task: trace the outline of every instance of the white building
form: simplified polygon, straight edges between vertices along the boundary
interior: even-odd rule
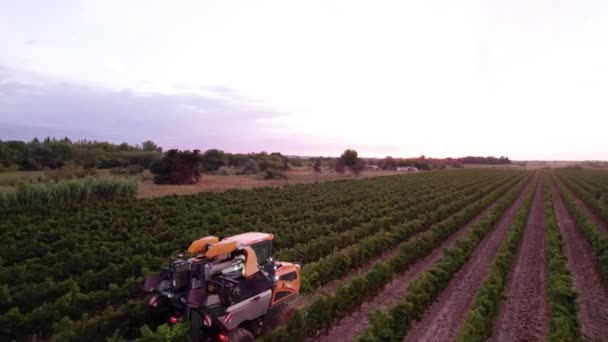
[[[396,168],[396,171],[409,172],[417,172],[419,171],[418,168],[410,166],[401,166]]]

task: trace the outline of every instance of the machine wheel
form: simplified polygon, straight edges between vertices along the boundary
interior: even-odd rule
[[[229,341],[230,342],[254,342],[254,337],[252,333],[248,330],[242,327],[239,327],[234,330],[230,331],[228,335]]]
[[[265,333],[273,330],[280,326],[287,324],[294,314],[295,310],[291,305],[287,303],[283,303],[275,307],[265,316],[264,320],[263,329],[263,333]]]
[[[201,314],[197,311],[192,309],[191,314],[191,326],[190,337],[192,342],[198,342],[202,341],[202,318]]]

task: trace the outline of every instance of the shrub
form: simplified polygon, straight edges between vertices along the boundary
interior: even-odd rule
[[[217,175],[226,176],[231,175],[231,172],[229,168],[224,166],[223,166],[219,168],[218,169],[215,173]]]
[[[142,166],[136,165],[132,165],[122,168],[114,168],[110,169],[110,174],[115,175],[123,175],[132,176],[139,175],[143,173],[144,169]]]
[[[97,170],[94,168],[84,168],[80,165],[73,163],[67,163],[63,167],[56,169],[46,169],[44,173],[47,180],[53,181],[57,181],[78,178],[83,178],[89,176],[94,176],[97,174]]]
[[[279,171],[270,169],[268,170],[266,170],[264,175],[264,179],[268,180],[277,179],[287,179],[288,177],[283,173]]]
[[[173,149],[168,151],[162,159],[154,162],[150,168],[150,171],[155,175],[154,180],[156,184],[193,184],[199,182],[200,176],[199,163],[200,165],[199,151],[195,150],[191,152],[189,150],[183,151]]]
[[[259,172],[259,168],[258,164],[255,160],[251,159],[248,159],[244,164],[241,171],[242,174],[247,175],[255,174]]]

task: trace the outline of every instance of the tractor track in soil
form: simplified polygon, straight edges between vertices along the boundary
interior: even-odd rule
[[[576,205],[584,212],[586,217],[590,219],[592,223],[596,225],[600,229],[597,229],[607,237],[608,237],[608,223],[603,220],[588,203],[583,200],[572,188],[568,182],[558,177],[558,181],[562,183],[566,189],[571,195]]]
[[[515,264],[509,274],[503,294],[503,299],[499,309],[499,313],[494,323],[493,334],[488,341],[541,341],[545,339],[548,333],[548,313],[547,284],[546,235],[544,201],[544,183],[542,177],[538,184],[522,238],[516,255]]]
[[[333,326],[327,334],[310,339],[316,341],[350,341],[365,331],[369,324],[368,317],[371,312],[376,309],[386,310],[403,297],[407,291],[408,285],[423,272],[435,263],[443,254],[443,250],[453,245],[468,232],[470,227],[485,217],[496,205],[500,199],[497,199],[471,220],[460,228],[443,242],[429,254],[414,264],[410,266],[407,270],[396,277],[376,296],[370,301],[363,303],[359,309],[343,319],[338,323]],[[398,246],[395,252],[390,255],[395,255],[400,251]],[[421,232],[411,239],[414,239],[425,232]],[[390,258],[386,258],[383,262]]]
[[[442,341],[454,340],[458,333],[466,314],[472,305],[479,288],[489,273],[494,256],[505,238],[518,210],[523,203],[534,182],[532,176],[523,190],[497,222],[482,240],[466,263],[454,276],[447,286],[419,321],[413,324],[409,333],[404,340],[413,342],[424,341]]]
[[[563,250],[567,258],[568,268],[572,274],[574,287],[577,292],[578,318],[581,325],[581,331],[585,341],[604,341],[608,335],[608,288],[604,283],[596,262],[596,258],[590,246],[574,222],[573,218],[565,205],[564,201],[556,186],[554,181],[552,186],[558,223],[564,242]]]

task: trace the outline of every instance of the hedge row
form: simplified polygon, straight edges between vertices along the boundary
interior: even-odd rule
[[[509,190],[508,194],[487,214],[494,219],[486,218],[483,222],[497,220],[499,216],[520,191],[524,184],[523,180],[519,179],[508,183],[488,194],[483,198],[466,207],[451,217],[433,226],[418,237],[410,240],[400,245],[398,254],[385,263],[380,263],[376,265],[365,275],[354,279],[350,284],[339,288],[333,296],[327,295],[321,298],[304,310],[298,310],[286,327],[277,330],[265,337],[265,341],[283,341],[288,339],[298,341],[328,330],[331,326],[347,315],[355,310],[364,302],[373,298],[397,275],[401,273],[436,248],[447,238],[502,196]]]
[[[478,291],[474,304],[466,316],[458,336],[457,340],[462,342],[471,341],[483,341],[492,334],[492,326],[497,315],[502,293],[506,284],[508,274],[514,266],[515,257],[526,226],[531,204],[535,191],[531,191],[525,202],[518,211],[514,220],[510,227],[507,237],[502,243],[497,253],[494,258],[488,278],[484,282]]]
[[[547,243],[548,277],[547,285],[549,300],[549,341],[581,341],[580,325],[577,316],[576,293],[573,288],[573,282],[571,274],[567,266],[567,259],[563,252],[563,239],[557,221],[555,204],[549,184],[545,185],[545,217],[547,229]]]
[[[371,324],[364,334],[358,338],[358,341],[400,341],[406,336],[413,321],[420,319],[425,311],[436,299],[449,283],[456,272],[465,264],[481,241],[499,220],[503,213],[513,202],[522,189],[523,183],[517,189],[501,199],[492,212],[480,222],[474,225],[465,237],[457,241],[455,246],[445,250],[442,258],[432,267],[426,271],[409,286],[408,291],[403,300],[387,312],[376,311],[370,316]],[[526,198],[526,203],[518,211],[527,210],[526,206],[530,201],[534,192],[530,191]]]

